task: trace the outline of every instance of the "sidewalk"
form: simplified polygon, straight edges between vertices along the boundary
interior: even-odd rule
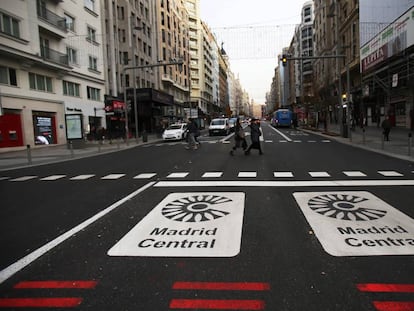
[[[391,141],[383,141],[382,129],[375,126],[368,126],[363,129],[360,127],[355,127],[355,129],[350,131],[350,134],[346,139],[340,135],[340,128],[338,124],[330,124],[327,131],[321,128],[317,129],[313,128],[303,130],[306,131],[316,133],[334,140],[360,148],[373,151],[379,153],[393,157],[414,162],[414,140],[411,136],[414,134],[409,129],[401,128],[392,128],[389,137]]]
[[[136,146],[155,142],[156,141],[162,141],[162,139],[155,134],[149,134],[146,142],[144,142],[141,136],[137,142],[135,139],[130,139],[127,144],[124,139],[111,140],[112,142],[106,141],[88,141],[79,146],[73,145],[72,149],[67,145],[57,145],[39,146],[28,149],[24,147],[17,151],[3,151],[0,148],[0,171],[8,170],[59,162],[93,156],[100,154],[109,153],[136,147]]]

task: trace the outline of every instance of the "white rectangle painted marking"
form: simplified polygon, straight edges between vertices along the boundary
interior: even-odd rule
[[[91,178],[95,176],[95,174],[82,174],[84,175],[80,175],[70,178],[70,180],[86,180]]]
[[[167,178],[184,178],[190,173],[186,172],[178,172],[176,173],[172,173],[167,176]]]
[[[108,175],[107,175],[101,178],[101,179],[106,180],[114,180],[119,179],[125,176],[127,174],[110,174]]]
[[[293,177],[293,173],[291,172],[282,172],[278,171],[280,172],[274,172],[274,177]]]
[[[330,174],[326,172],[309,172],[309,175],[312,177],[330,177]]]
[[[218,178],[222,176],[223,172],[205,172],[202,176],[202,178]]]
[[[23,176],[21,177],[12,179],[9,181],[15,181],[19,182],[22,181],[26,181],[37,178],[39,176]]]
[[[238,177],[243,178],[253,178],[257,177],[257,172],[239,172],[238,175]]]
[[[42,181],[53,181],[66,177],[66,175],[53,175],[39,179]]]
[[[171,193],[149,212],[142,220],[108,251],[108,256],[179,257],[232,257],[237,255],[240,251],[242,229],[244,209],[245,194],[241,192],[193,192],[189,193]]]
[[[399,177],[404,176],[398,172],[394,171],[378,171],[378,173],[386,177]]]
[[[157,173],[142,173],[137,175],[132,179],[149,179],[157,175],[155,174]]]
[[[367,176],[367,175],[360,171],[345,171],[343,172],[346,176],[351,177],[363,177]]]
[[[332,141],[328,140],[322,140],[323,143],[330,143]]]
[[[414,255],[414,220],[369,192],[363,191],[332,191],[328,192],[295,192],[293,195],[319,241],[326,252],[334,256],[369,256],[392,255]]]
[[[5,180],[9,179],[9,177],[0,177],[0,180]]]

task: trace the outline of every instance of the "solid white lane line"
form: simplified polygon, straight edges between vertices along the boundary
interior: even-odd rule
[[[83,230],[91,224],[98,220],[126,202],[136,196],[150,187],[154,185],[155,182],[150,182],[118,201],[108,207],[95,215],[91,217],[75,227],[56,238],[48,243],[29,254],[12,264],[6,268],[0,271],[0,284],[2,283],[13,275],[21,270],[52,249],[74,235]]]
[[[305,181],[268,181],[246,180],[241,180],[240,179],[233,181],[161,181],[156,183],[153,187],[323,187],[366,186],[410,186],[414,185],[414,180],[343,180]]]
[[[269,127],[280,135],[287,141],[292,141],[292,139],[287,136],[283,133],[272,126],[269,125]]]

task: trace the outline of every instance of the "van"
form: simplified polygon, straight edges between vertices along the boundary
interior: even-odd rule
[[[216,135],[228,135],[230,132],[229,122],[228,118],[217,118],[212,120],[211,120],[209,128],[209,136]]]

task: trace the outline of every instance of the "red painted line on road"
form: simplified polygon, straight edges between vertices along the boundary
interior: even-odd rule
[[[270,290],[270,286],[269,283],[251,282],[175,282],[173,285],[173,289],[194,290],[230,290],[263,291]]]
[[[0,308],[7,307],[5,308],[16,307],[40,307],[61,308],[67,308],[76,307],[80,305],[82,301],[82,298],[0,298]]]
[[[197,309],[220,310],[264,310],[265,306],[264,301],[260,300],[219,300],[197,299],[173,299],[170,303],[170,309]]]
[[[364,284],[357,284],[357,288],[361,291],[366,292],[397,292],[414,293],[414,284],[397,284],[377,283],[368,283]]]
[[[373,303],[377,311],[414,311],[414,301],[412,302],[403,302],[383,301],[374,301]]]
[[[58,289],[62,288],[69,289],[91,289],[96,287],[97,283],[98,282],[94,281],[22,281],[24,282],[20,282],[13,287],[16,289],[26,289],[31,288],[29,289],[41,288]]]

